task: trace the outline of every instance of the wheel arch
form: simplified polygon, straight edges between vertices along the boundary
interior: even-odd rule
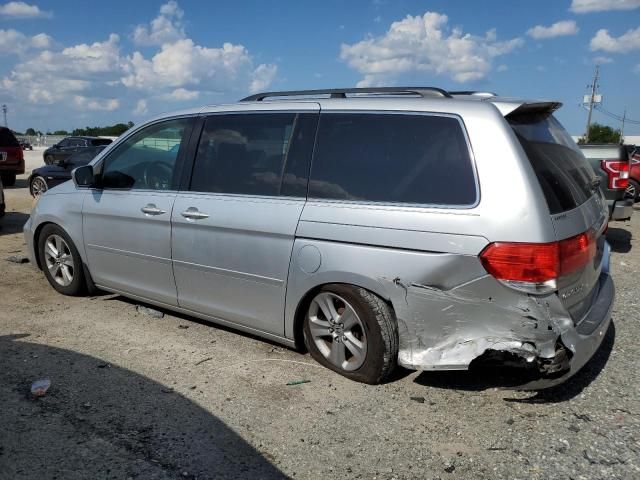
[[[342,285],[346,285],[366,290],[376,295],[384,300],[394,312],[395,310],[388,292],[380,281],[348,272],[344,272],[344,274],[323,275],[312,285],[305,286],[305,291],[299,296],[293,313],[292,332],[296,348],[302,351],[306,351],[306,346],[304,342],[303,325],[307,309],[314,296],[325,286],[337,284]]]
[[[47,225],[55,225],[60,226],[54,222],[50,221],[46,221],[39,224],[36,228],[34,232],[33,239],[33,251],[37,266],[42,271],[42,260],[40,254],[39,242],[42,231]]]

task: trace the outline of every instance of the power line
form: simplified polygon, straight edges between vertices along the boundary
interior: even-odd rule
[[[595,108],[601,113],[620,122],[624,121],[627,125],[628,124],[640,125],[640,121],[628,118],[626,115],[618,115],[609,111],[605,109],[600,105],[596,105]]]

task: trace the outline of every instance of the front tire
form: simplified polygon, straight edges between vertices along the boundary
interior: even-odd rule
[[[38,246],[41,263],[45,276],[53,288],[62,294],[70,296],[79,296],[85,293],[86,286],[83,269],[82,260],[75,246],[66,232],[57,225],[50,224],[44,227],[39,237]]]
[[[331,284],[323,287],[310,302],[306,315],[303,328],[305,343],[312,357],[320,364],[352,380],[369,384],[379,384],[386,380],[396,366],[398,351],[398,337],[396,320],[393,310],[381,298],[366,290],[355,286],[339,284]]]
[[[34,198],[42,194],[48,190],[48,185],[44,177],[40,176],[35,176],[31,181],[30,186],[29,184],[30,193]]]
[[[46,165],[50,165],[54,163],[54,157],[51,155],[47,155],[44,157],[44,161]]]

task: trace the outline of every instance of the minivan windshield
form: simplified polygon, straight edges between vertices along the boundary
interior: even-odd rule
[[[537,112],[517,115],[507,117],[530,161],[543,191],[551,214],[557,214],[571,210],[581,205],[593,195],[596,176],[588,162],[572,138],[550,112]]]

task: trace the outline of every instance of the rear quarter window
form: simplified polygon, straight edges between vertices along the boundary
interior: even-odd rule
[[[477,202],[477,191],[470,151],[460,121],[453,117],[417,114],[343,113],[321,114],[315,154],[313,159],[309,188],[309,198],[394,203],[427,204],[453,206],[471,206]]]

